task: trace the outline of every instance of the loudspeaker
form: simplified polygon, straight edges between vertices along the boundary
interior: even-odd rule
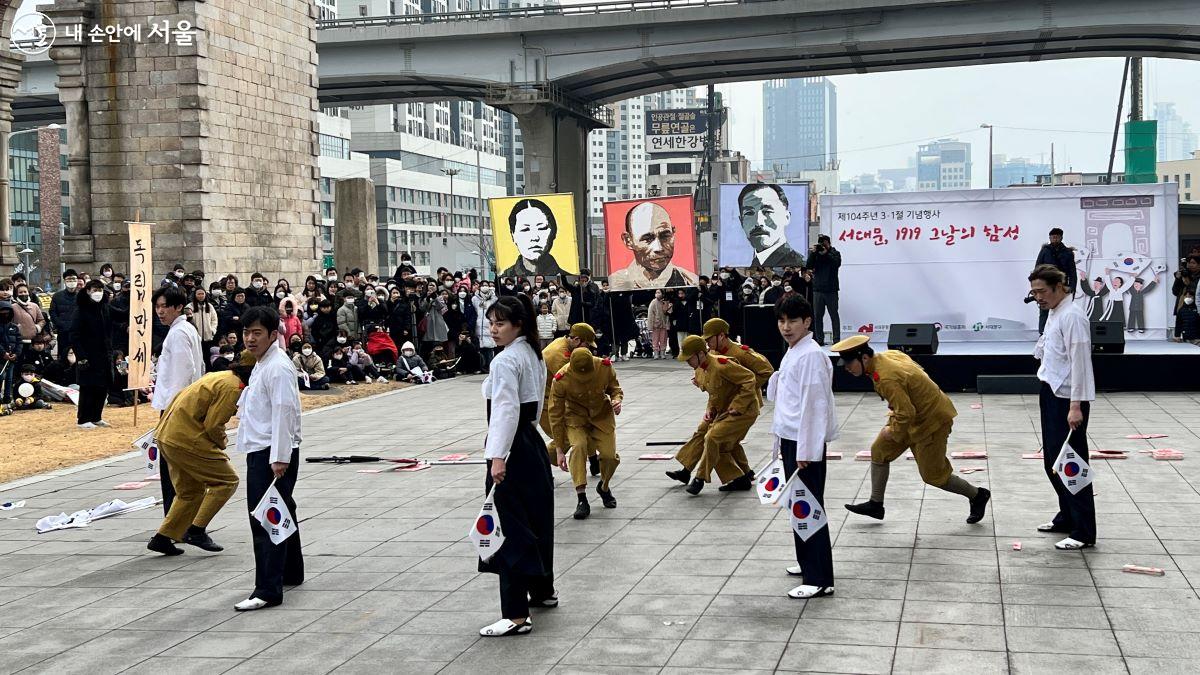
[[[742,342],[766,357],[773,367],[779,368],[786,346],[779,332],[774,314],[774,306],[767,304],[743,305],[743,329]]]
[[[899,350],[907,354],[936,354],[938,346],[937,330],[933,324],[892,324],[888,336],[887,344],[889,349]]]
[[[1106,353],[1119,354],[1124,353],[1125,341],[1122,321],[1101,321],[1091,323],[1091,339],[1093,347],[1093,353]]]

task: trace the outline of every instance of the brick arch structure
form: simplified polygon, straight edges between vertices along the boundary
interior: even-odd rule
[[[20,69],[23,58],[10,50],[11,30],[21,0],[0,0],[0,270],[7,270],[17,263],[16,247],[12,241],[9,199],[9,164],[8,160],[9,138],[12,122],[11,106],[20,82]]]

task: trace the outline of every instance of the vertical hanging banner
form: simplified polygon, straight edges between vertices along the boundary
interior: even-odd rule
[[[151,299],[153,288],[153,269],[151,237],[152,223],[128,222],[130,256],[130,267],[129,271],[130,289],[128,363],[128,389],[138,389],[150,386],[150,374],[151,340],[153,324]]]

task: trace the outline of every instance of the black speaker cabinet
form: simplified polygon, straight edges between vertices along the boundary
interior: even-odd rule
[[[937,354],[938,340],[936,328],[933,324],[891,324],[887,342],[888,348],[901,351],[907,354]]]
[[[766,304],[743,305],[743,331],[742,342],[765,356],[774,367],[778,368],[787,347],[779,333],[774,313],[774,306]]]
[[[1091,323],[1091,339],[1093,347],[1093,353],[1103,353],[1120,354],[1124,353],[1125,343],[1123,321],[1101,321]]]

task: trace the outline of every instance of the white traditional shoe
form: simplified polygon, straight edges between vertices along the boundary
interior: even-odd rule
[[[1055,544],[1055,548],[1059,550],[1079,550],[1092,547],[1092,545],[1068,537]]]
[[[512,635],[519,635],[528,634],[532,629],[532,622],[528,619],[522,624],[517,624],[507,619],[502,619],[492,624],[481,628],[479,632],[481,636],[488,637],[500,637]]]
[[[376,383],[383,383],[388,382],[386,378],[382,376],[380,376],[376,379]]]
[[[94,424],[98,427],[109,428],[110,428],[111,424],[106,421],[102,420],[99,421]]]
[[[78,428],[83,429],[93,429],[98,428],[96,424],[89,422],[85,422],[87,423],[77,424]]]
[[[794,565],[786,568],[787,574],[791,576],[802,576],[802,570],[800,565]]]
[[[239,612],[244,611],[253,611],[272,606],[278,605],[280,603],[270,603],[267,601],[256,597],[252,597],[235,604],[234,609]]]
[[[789,591],[788,596],[794,599],[807,599],[831,595],[835,592],[833,587],[821,587],[809,585],[801,585]]]
[[[1068,532],[1070,529],[1061,529],[1052,521],[1050,522],[1044,523],[1037,526],[1037,531],[1046,533],[1053,532]]]

